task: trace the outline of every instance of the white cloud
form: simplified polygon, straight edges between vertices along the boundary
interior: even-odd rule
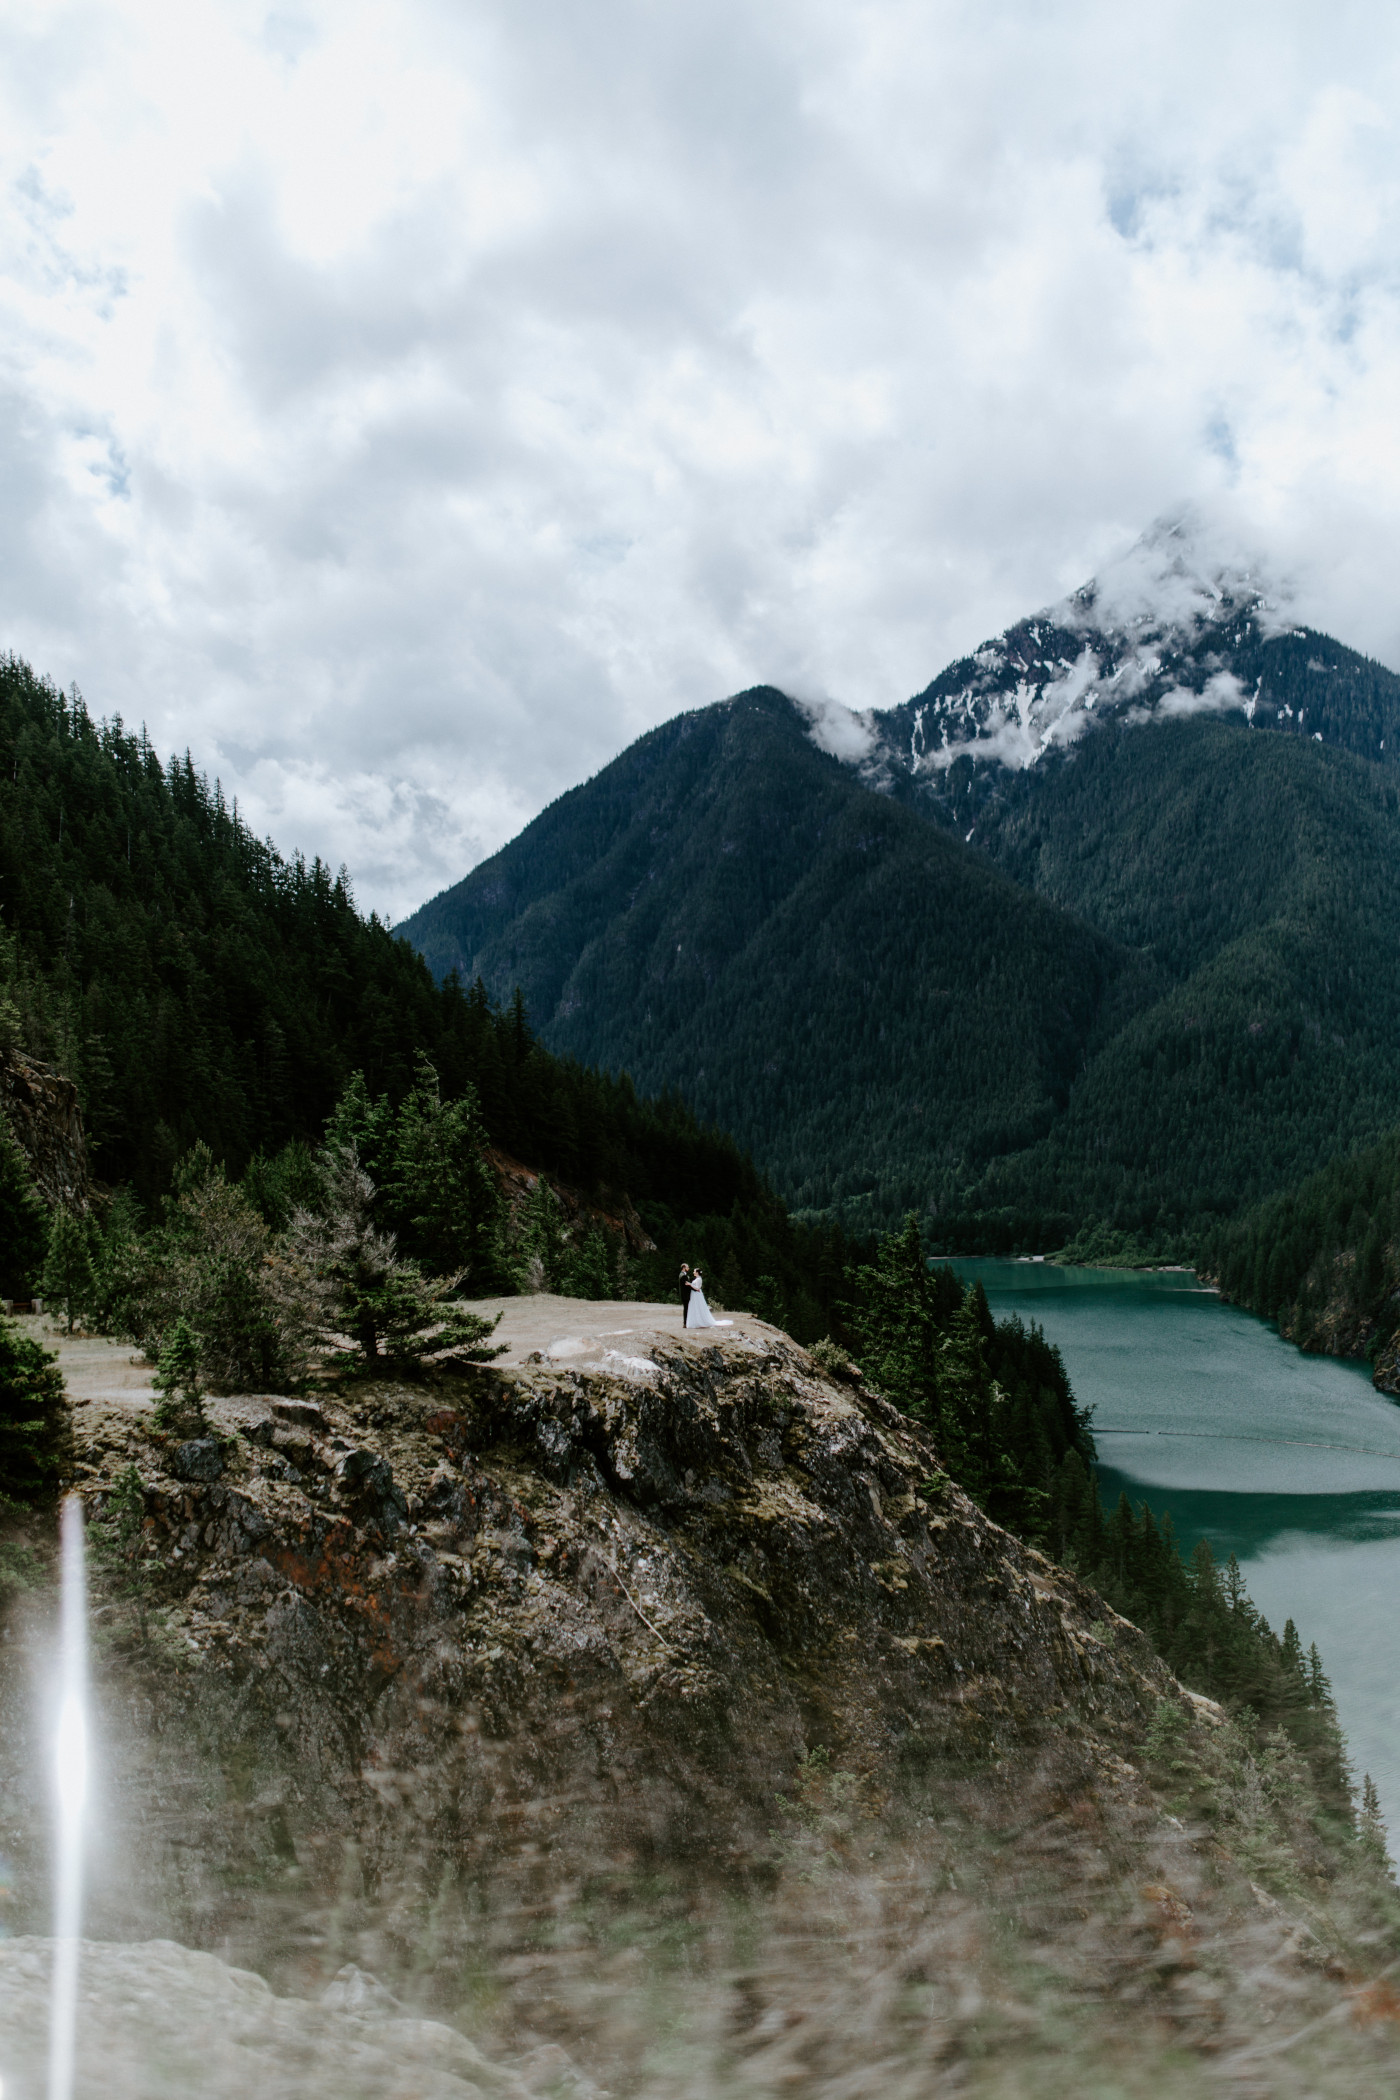
[[[875,733],[871,722],[864,716],[829,698],[810,698],[794,692],[792,696],[809,721],[811,738],[824,751],[848,763],[857,763],[870,755],[875,745]]]
[[[0,641],[169,744],[190,745],[280,843],[349,862],[361,900],[401,915],[654,721],[764,679],[861,707],[899,700],[990,633],[1079,583],[1179,500],[1205,504],[1233,545],[1294,579],[1293,610],[1399,666],[1400,314],[1400,24],[1372,7],[1170,1],[1151,11],[1078,0],[1052,10],[1000,0],[788,0],[509,6],[502,0],[67,0],[0,0],[0,394]]]
[[[1163,695],[1157,705],[1157,712],[1163,716],[1179,718],[1203,713],[1226,712],[1246,706],[1247,696],[1239,678],[1227,671],[1220,671],[1213,675],[1199,691],[1176,686]]]

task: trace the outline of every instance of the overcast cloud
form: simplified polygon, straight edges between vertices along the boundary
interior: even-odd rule
[[[957,654],[1083,580],[1163,510],[1194,499],[1293,577],[1301,613],[1400,669],[1400,19],[1370,5],[919,3],[890,0],[347,0],[272,8],[226,0],[1,0],[0,644],[217,772],[259,830],[350,867],[361,902],[403,915],[653,723],[761,679],[858,707],[902,700]]]

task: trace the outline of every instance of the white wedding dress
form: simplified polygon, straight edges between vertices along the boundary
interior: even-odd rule
[[[685,1322],[687,1329],[716,1327],[721,1325],[730,1326],[732,1321],[717,1321],[710,1311],[704,1294],[702,1277],[697,1271],[694,1278]]]

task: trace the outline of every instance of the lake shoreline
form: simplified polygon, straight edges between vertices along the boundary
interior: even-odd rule
[[[1400,1831],[1400,1631],[1389,1603],[1400,1583],[1400,1423],[1394,1400],[1373,1388],[1365,1361],[1303,1353],[1267,1322],[1197,1282],[1191,1269],[1124,1270],[1027,1259],[970,1257],[955,1262],[964,1282],[982,1281],[995,1316],[1021,1315],[1060,1349],[1079,1403],[1093,1407],[1102,1423],[1097,1473],[1109,1507],[1125,1492],[1132,1504],[1170,1512],[1184,1554],[1205,1536],[1221,1559],[1237,1553],[1253,1602],[1278,1632],[1290,1616],[1322,1653],[1357,1769],[1375,1777],[1390,1828]]]

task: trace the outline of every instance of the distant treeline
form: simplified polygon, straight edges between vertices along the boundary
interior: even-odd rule
[[[376,916],[358,911],[346,876],[260,841],[188,756],[163,762],[145,735],[91,718],[76,691],[67,696],[13,657],[0,662],[0,1031],[11,1044],[56,1065],[77,1081],[97,1172],[105,1184],[130,1188],[145,1216],[155,1218],[180,1160],[202,1143],[233,1181],[293,1143],[316,1144],[356,1072],[373,1100],[406,1101],[426,1056],[445,1100],[474,1097],[488,1142],[604,1206],[629,1197],[660,1246],[636,1286],[670,1291],[680,1257],[704,1262],[722,1300],[765,1299],[811,1339],[826,1330],[822,1291],[833,1286],[845,1259],[841,1235],[800,1229],[739,1146],[701,1124],[677,1096],[645,1101],[626,1076],[611,1077],[545,1051],[533,1036],[521,999],[494,1006],[480,985],[436,984],[420,956]]]
[[[1369,1357],[1392,1391],[1400,1323],[1400,1133],[1398,1129],[1368,1148],[1336,1160],[1292,1189],[1269,1199],[1218,1232],[1203,1248],[1203,1265],[1214,1276],[1227,1298],[1279,1323],[1282,1333],[1306,1350]]]
[[[1139,1625],[1182,1683],[1217,1700],[1235,1717],[1243,1717],[1261,1751],[1283,1739],[1305,1760],[1320,1807],[1348,1823],[1354,1810],[1344,1744],[1330,1688],[1315,1645],[1305,1654],[1292,1619],[1277,1636],[1251,1602],[1234,1555],[1221,1567],[1204,1539],[1184,1563],[1167,1511],[1158,1522],[1145,1502],[1135,1512],[1124,1495],[1111,1515],[1102,1508],[1097,1486],[1072,1453],[1057,1479],[1053,1528],[1047,1550],[1082,1574],[1119,1613]]]

